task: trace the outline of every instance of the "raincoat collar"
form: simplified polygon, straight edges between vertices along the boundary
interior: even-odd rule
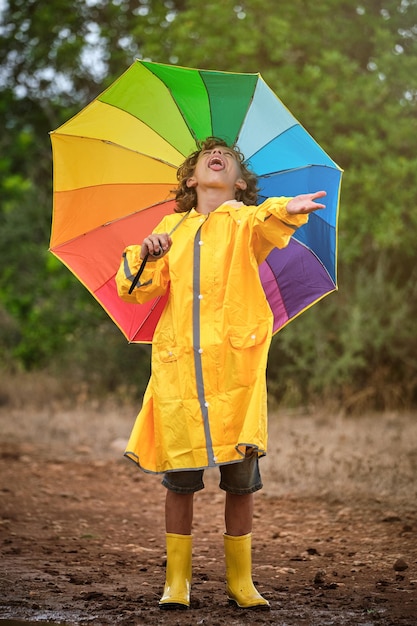
[[[213,213],[231,213],[240,208],[245,206],[243,203],[233,199],[232,199],[225,202],[218,207]],[[200,217],[204,214],[199,213],[194,207],[190,212],[190,217]]]

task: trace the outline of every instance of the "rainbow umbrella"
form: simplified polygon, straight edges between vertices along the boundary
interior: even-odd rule
[[[115,277],[123,250],[128,244],[139,243],[150,233],[165,214],[173,212],[175,204],[171,191],[177,186],[176,170],[188,155],[196,149],[198,141],[210,136],[217,136],[237,145],[245,156],[249,166],[259,177],[260,201],[272,196],[290,196],[323,189],[327,191],[326,209],[311,215],[308,223],[297,231],[288,247],[282,250],[274,249],[260,268],[260,276],[274,315],[274,333],[304,310],[337,288],[336,268],[337,246],[337,220],[342,171],[293,116],[258,74],[243,74],[192,69],[137,60],[122,76],[78,114],[51,133],[54,167],[54,203],[50,249],[79,279],[105,309],[130,342],[149,343],[166,300],[162,297],[143,305],[123,302],[117,295]]]

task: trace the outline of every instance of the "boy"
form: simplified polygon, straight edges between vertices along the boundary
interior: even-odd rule
[[[326,195],[324,191],[288,198],[271,198],[256,207],[256,176],[248,170],[238,149],[215,137],[209,137],[178,169],[177,212],[164,218],[158,227],[141,244],[126,248],[116,279],[120,296],[129,301],[142,303],[169,291],[169,298],[155,331],[152,353],[152,374],[125,454],[146,471],[164,473],[162,484],[167,488],[165,509],[167,564],[165,589],[159,604],[161,608],[188,608],[190,604],[193,496],[203,485],[204,468],[220,466],[220,487],[226,492],[224,544],[226,563],[226,588],[229,599],[241,608],[268,608],[269,604],[253,586],[251,571],[251,541],[254,492],[262,488],[258,459],[266,453],[267,434],[266,413],[266,365],[272,330],[272,314],[260,281],[258,267],[274,247],[285,247],[296,228],[307,221],[309,213],[326,206],[315,201]],[[140,263],[148,254],[148,262],[137,286],[130,295],[129,290]]]

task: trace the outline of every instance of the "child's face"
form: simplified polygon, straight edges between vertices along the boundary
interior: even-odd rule
[[[202,151],[199,156],[192,176],[187,180],[187,187],[210,187],[228,189],[232,194],[233,198],[236,187],[242,189],[246,188],[246,184],[242,177],[240,165],[236,155],[232,149],[222,146],[216,146],[211,149]]]

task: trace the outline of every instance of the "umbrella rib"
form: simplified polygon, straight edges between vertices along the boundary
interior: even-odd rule
[[[296,239],[297,243],[298,244],[302,246],[311,253],[322,267],[328,276],[330,281],[335,287],[336,289],[336,284],[329,272],[324,264],[314,251],[301,241],[298,239]]]
[[[123,150],[123,149],[145,157],[157,162],[162,163],[171,167],[177,169],[178,165],[164,159],[155,157],[155,156],[147,154],[138,150],[133,149],[108,140],[103,139],[99,140],[108,145],[114,146]]]
[[[154,310],[157,306],[160,301],[164,296],[158,296],[152,303],[147,315],[143,318],[133,334],[133,339],[139,333],[149,318],[152,314]],[[129,343],[134,343],[134,341],[130,341]]]
[[[260,147],[257,151],[250,155],[250,157],[246,158],[245,162],[248,162],[260,152],[262,151],[274,141],[279,138],[283,136],[293,129],[298,126],[304,130],[308,134],[311,139],[318,147],[327,157],[333,163],[334,167],[332,167],[328,164],[323,164],[323,167],[328,167],[331,169],[335,169],[340,170],[341,168],[331,158],[327,153],[316,141],[300,123],[299,123],[297,119],[295,123],[273,137],[266,143]],[[300,168],[294,168],[295,170]],[[281,171],[286,171],[285,169]]]
[[[311,163],[309,164],[284,170],[278,170],[269,172],[258,176],[259,180],[265,179],[274,176],[287,174],[291,172],[296,172],[308,169],[314,167],[320,167],[338,171],[338,167],[333,167],[327,164],[319,164]]]
[[[261,147],[248,157],[247,156],[246,161],[250,161],[251,158],[255,157],[258,153],[262,151],[274,141],[278,138],[282,136],[295,127],[299,125],[300,124],[296,121],[293,125],[289,127],[282,132],[280,132],[272,137],[269,141],[261,146]]]
[[[260,73],[258,72],[259,73],[254,73],[258,78],[258,79],[254,84],[252,94],[248,102],[248,105],[245,114],[242,119],[242,121],[236,134],[236,138],[235,142],[238,146],[239,144],[239,140],[242,129],[244,126],[247,117],[251,107],[254,100],[255,95],[258,82],[261,77]]]
[[[317,298],[314,302],[310,303],[307,307],[303,308],[295,317],[296,317],[301,314],[301,312],[309,308],[329,294],[338,289],[337,284],[330,275],[326,267],[314,252],[307,246],[298,240],[297,241],[298,244],[301,245],[313,255],[324,270],[329,279],[330,283],[333,285],[333,289],[328,290]],[[272,267],[267,257],[264,261],[269,268],[274,278],[275,282],[278,287],[278,279],[274,272]],[[286,326],[294,317],[290,317],[289,312],[286,305],[284,300],[282,299],[281,303],[289,320],[283,325]],[[274,335],[279,329],[273,333]]]
[[[278,290],[278,279],[274,272],[272,267],[270,263],[268,261],[268,256],[264,261],[269,268],[274,279],[277,288]],[[288,319],[289,317],[289,313],[286,305],[284,301],[281,296],[281,302],[287,316]],[[274,317],[275,319],[275,314]]]
[[[190,133],[191,136],[197,145],[198,139],[193,129],[188,122],[183,112],[180,107],[174,94],[171,88],[163,81],[161,77],[156,74],[151,68],[153,67],[145,66],[147,70],[151,72],[156,79],[166,88],[170,95],[178,111]],[[171,142],[167,141],[166,137],[162,137],[163,136],[158,133],[169,145],[177,149]],[[203,84],[204,83],[199,70],[199,74],[202,80]],[[156,65],[162,65],[161,63]],[[183,156],[186,157],[185,153]],[[150,129],[151,127],[148,125]]]
[[[75,135],[73,134],[60,132],[60,133],[54,132],[58,136],[67,137],[71,138],[91,141],[103,143],[136,154],[143,156],[152,160],[169,166],[176,169],[178,168],[178,165],[164,159],[156,157],[132,148],[127,147],[115,142],[105,139],[97,137],[90,137],[82,135]],[[176,150],[177,148],[170,143],[171,142],[166,142]],[[179,150],[178,150],[179,154],[183,154]],[[147,127],[151,128],[150,126]]]
[[[64,247],[74,241],[75,241],[81,237],[88,235],[97,231],[114,223],[130,218],[135,215],[152,209],[157,206],[173,202],[174,198],[169,199],[155,203],[144,208],[139,209],[129,214],[107,222],[103,223],[88,231],[80,233],[69,239],[55,246],[51,246],[50,250],[58,250],[62,247]]]
[[[124,110],[125,113],[132,117],[136,120],[138,120],[147,127],[153,132],[157,135],[165,142],[176,150],[185,157],[188,156],[182,152],[170,141],[154,128],[149,124],[143,120],[137,117],[128,111]],[[107,102],[106,104],[117,109],[120,108],[115,105],[111,103]],[[174,98],[177,108],[179,107],[176,102]],[[188,129],[189,128],[187,123],[186,125]],[[162,84],[166,86],[165,83]],[[181,115],[183,118],[182,114]]]

